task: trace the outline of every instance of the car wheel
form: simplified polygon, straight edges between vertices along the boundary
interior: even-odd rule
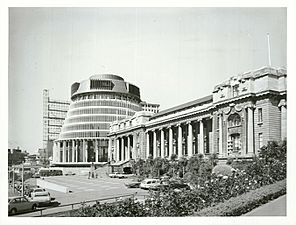
[[[17,210],[18,209],[14,208],[13,209],[12,208],[10,212],[12,215],[16,214]]]
[[[36,210],[37,207],[35,203],[32,207],[33,212],[35,210]]]

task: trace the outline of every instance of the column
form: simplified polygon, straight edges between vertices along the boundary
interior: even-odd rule
[[[164,138],[164,128],[163,128],[160,130],[161,134],[161,147],[160,152],[161,150],[160,154],[160,157],[163,158],[164,158],[165,154]]]
[[[85,162],[88,162],[88,150],[87,150],[89,146],[88,145],[88,140],[86,140],[85,149]]]
[[[203,121],[202,119],[199,121],[200,125],[200,136],[199,145],[200,143],[199,147],[200,151],[198,151],[202,154],[204,154],[204,128]]]
[[[95,162],[98,162],[99,160],[99,156],[98,143],[98,139],[96,139],[95,142]],[[109,147],[111,145],[108,145],[108,149]]]
[[[254,150],[254,118],[253,107],[248,107],[248,135],[247,133],[248,141],[248,153],[250,154],[255,153]]]
[[[150,142],[149,135],[149,131],[147,131],[146,134],[146,160],[149,156],[150,152]]]
[[[127,136],[127,158],[125,159],[130,160],[130,154],[131,150],[130,141],[130,136]]]
[[[192,130],[192,126],[191,122],[189,122],[187,123],[188,127],[188,139],[187,143],[188,155],[190,158],[193,154],[193,141]]]
[[[66,141],[63,141],[63,157],[62,161],[65,162],[66,162]]]
[[[174,155],[173,148],[173,130],[171,126],[169,128],[169,155],[170,157],[173,153]]]
[[[75,148],[75,156],[76,160],[74,161],[79,162],[78,155],[78,148],[79,140],[74,141],[76,142],[75,145],[76,143]]]
[[[74,150],[75,152],[74,145],[74,140],[72,140],[72,158],[71,162],[74,162]]]
[[[82,158],[83,158],[82,162],[85,162],[86,155],[85,157],[86,153],[85,155],[86,147],[86,142],[84,139],[82,142]]]
[[[54,162],[58,161],[56,160],[57,156],[57,147],[56,142],[53,142],[53,162]]]
[[[182,157],[182,129],[181,124],[178,124],[178,158]]]
[[[120,140],[118,137],[116,140],[116,155],[115,160],[116,162],[120,160]]]
[[[124,137],[122,137],[121,140],[121,161],[124,161],[125,160],[124,155],[125,155],[124,142]]]
[[[287,136],[287,111],[286,100],[284,99],[282,99],[279,104],[280,109],[281,113],[281,140],[286,140]]]
[[[223,125],[222,127],[223,120],[223,116],[222,112],[219,116],[219,144],[218,142],[219,148],[219,154],[222,154],[223,152]]]
[[[154,130],[153,133],[153,158],[156,158],[157,156],[157,141],[156,143],[157,139],[156,141],[157,135],[156,134],[156,130]]]

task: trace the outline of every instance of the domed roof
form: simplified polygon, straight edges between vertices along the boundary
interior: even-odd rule
[[[88,79],[95,80],[107,79],[110,80],[120,80],[124,81],[125,80],[121,77],[117,75],[109,74],[97,74],[92,76]]]

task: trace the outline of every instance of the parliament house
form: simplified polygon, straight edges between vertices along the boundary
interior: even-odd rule
[[[237,157],[242,158],[248,158],[257,154],[259,149],[269,141],[278,141],[285,140],[287,136],[286,70],[282,68],[263,67],[257,70],[247,72],[233,76],[224,82],[217,84],[210,95],[195,100],[154,114],[150,114],[146,112],[137,112],[133,117],[112,123],[109,136],[110,160],[117,162],[124,162],[130,159],[145,159],[150,156],[155,157],[169,157],[174,153],[179,157],[189,157],[195,154],[201,154],[208,155],[216,152],[219,158]]]

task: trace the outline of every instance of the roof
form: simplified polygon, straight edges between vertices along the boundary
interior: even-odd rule
[[[199,105],[203,103],[207,103],[214,100],[212,95],[208,95],[208,96],[191,101],[174,107],[161,111],[160,112],[153,115],[150,119],[151,120],[174,112],[182,110],[193,107],[197,105]]]

